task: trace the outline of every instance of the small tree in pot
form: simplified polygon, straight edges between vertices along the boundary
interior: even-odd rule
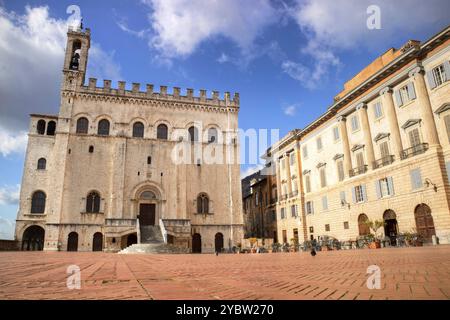
[[[366,224],[374,233],[374,237],[370,243],[369,248],[373,249],[380,248],[381,246],[382,233],[378,233],[378,230],[383,227],[384,227],[384,221],[380,220],[370,220],[366,222]]]

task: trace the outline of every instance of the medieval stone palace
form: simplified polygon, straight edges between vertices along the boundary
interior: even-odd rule
[[[103,87],[98,87],[96,79],[90,78],[85,86],[85,77],[90,45],[90,29],[70,28],[68,33],[62,80],[60,110],[58,115],[46,115],[32,114],[15,234],[23,250],[72,251],[119,251],[134,244],[157,241],[192,252],[212,252],[233,247],[242,239],[243,234],[239,158],[239,142],[237,138],[239,94],[224,93],[223,100],[215,90],[210,97],[203,89],[198,97],[189,88],[184,96],[179,88],[168,89],[162,85],[157,93],[150,84],[142,92],[139,83],[133,83],[130,91],[126,87],[126,83],[119,81],[118,88],[112,88],[111,80],[104,80]],[[211,157],[218,161],[208,161]]]

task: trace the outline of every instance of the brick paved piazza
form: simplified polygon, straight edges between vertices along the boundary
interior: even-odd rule
[[[0,299],[7,299],[450,299],[450,246],[390,249],[319,252],[315,258],[306,253],[293,253],[214,255],[124,255],[100,253],[88,253],[0,252]],[[366,289],[366,267],[377,264],[382,272],[381,289]],[[81,290],[68,290],[66,285],[68,265],[77,264],[81,269]]]

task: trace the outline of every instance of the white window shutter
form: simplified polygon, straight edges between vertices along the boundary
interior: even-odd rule
[[[399,90],[396,90],[394,93],[395,98],[397,106],[399,107],[403,105],[403,104],[400,94]]]
[[[436,87],[436,83],[433,75],[433,71],[431,70],[426,73],[428,82],[430,89],[434,89]]]
[[[394,195],[395,194],[393,182],[393,178],[392,177],[388,177],[387,179],[388,183],[388,187],[391,194],[392,195]]]
[[[411,82],[409,82],[407,86],[408,86],[408,95],[410,100],[412,100],[416,98],[415,87],[414,88],[414,84],[411,80]]]
[[[446,163],[446,167],[447,175],[449,183],[450,183],[450,161]]]
[[[376,181],[375,182],[375,187],[376,191],[377,199],[379,199],[383,196],[381,194],[380,181],[378,180]]]
[[[353,187],[352,190],[352,197],[353,203],[356,203],[356,196],[355,187]]]
[[[446,79],[446,81],[449,81],[450,79],[450,61],[445,61],[444,63],[444,67]]]
[[[366,203],[367,199],[366,186],[366,185],[362,185],[361,188],[362,186],[363,199]]]

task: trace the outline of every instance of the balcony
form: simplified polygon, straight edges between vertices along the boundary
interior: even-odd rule
[[[294,191],[289,194],[289,198],[292,198],[298,195],[298,190],[296,190]]]
[[[417,155],[425,153],[428,149],[429,147],[428,143],[421,143],[410,148],[404,149],[401,153],[401,159],[403,160],[408,158],[413,157]]]
[[[365,165],[358,167],[354,168],[349,171],[349,176],[352,177],[362,174],[366,173],[368,169],[368,166],[366,165]]]
[[[393,163],[395,159],[394,155],[390,155],[379,159],[373,162],[373,169],[377,169],[391,164]]]
[[[281,201],[286,200],[288,196],[286,193],[285,195],[281,195],[280,200]]]
[[[270,200],[270,204],[274,204],[278,201],[277,197],[275,197]]]

